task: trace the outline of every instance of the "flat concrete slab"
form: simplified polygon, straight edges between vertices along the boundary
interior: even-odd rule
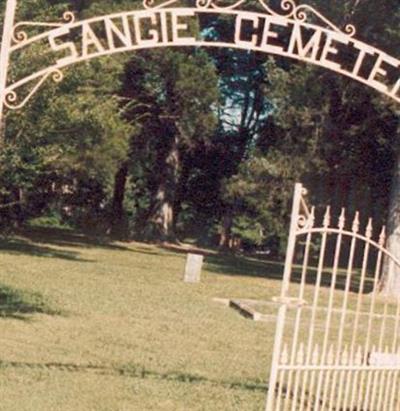
[[[242,299],[213,298],[213,301],[217,302],[230,307],[238,311],[243,317],[256,321],[268,322],[275,321],[277,315],[273,314],[269,314],[261,313],[258,309],[258,307],[263,306],[277,306],[278,304],[274,302],[269,302],[260,300]]]

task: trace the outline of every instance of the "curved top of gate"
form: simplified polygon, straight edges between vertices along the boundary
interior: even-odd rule
[[[67,12],[63,15],[64,22],[56,23],[22,21],[14,26],[10,53],[18,53],[36,45],[44,46],[46,65],[24,75],[7,86],[5,93],[5,105],[10,109],[20,109],[49,77],[58,82],[63,79],[62,69],[70,65],[97,57],[139,49],[178,46],[199,46],[235,48],[283,56],[321,66],[365,84],[400,103],[400,60],[374,47],[356,39],[356,29],[352,24],[341,29],[309,5],[296,5],[294,0],[281,0],[280,10],[275,10],[263,0],[257,0],[256,5],[251,6],[249,0],[238,0],[232,4],[226,5],[217,0],[196,0],[193,7],[175,6],[180,0],[169,0],[156,4],[151,0],[143,0],[143,9],[117,13],[76,21],[73,13]],[[225,15],[225,33],[201,29],[202,17]],[[17,96],[16,90],[25,86],[30,88],[22,99]],[[199,29],[195,35],[190,27],[195,20],[199,25]],[[37,32],[30,36],[26,31],[30,29]]]

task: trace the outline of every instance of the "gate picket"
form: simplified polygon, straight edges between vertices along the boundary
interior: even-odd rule
[[[382,277],[400,267],[400,262],[384,248],[386,238],[385,227],[381,230],[377,241],[373,240],[373,219],[368,219],[364,233],[360,229],[360,215],[356,213],[349,229],[346,225],[345,209],[342,210],[335,226],[331,224],[332,220],[330,207],[326,208],[321,226],[314,223],[317,219],[315,207],[308,207],[305,199],[306,191],[301,184],[296,184],[294,196],[287,252],[281,294],[276,300],[280,303],[277,319],[277,324],[267,400],[266,411],[316,411],[320,410],[339,411],[351,410],[364,411],[398,411],[400,405],[398,391],[400,372],[400,297],[394,298],[382,284]],[[300,268],[295,265],[296,255],[301,255]]]

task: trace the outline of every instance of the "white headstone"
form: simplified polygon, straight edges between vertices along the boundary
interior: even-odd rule
[[[203,255],[192,254],[188,254],[187,256],[184,275],[184,282],[192,283],[196,283],[200,281],[201,272],[203,261]]]

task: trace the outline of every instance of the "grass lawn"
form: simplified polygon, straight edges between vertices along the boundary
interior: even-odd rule
[[[280,292],[281,265],[264,263],[256,260],[215,255],[206,256],[201,284],[186,284],[182,281],[185,253],[139,243],[100,243],[71,232],[40,229],[0,242],[0,411],[33,411],[172,410],[263,410],[275,324],[254,322],[244,319],[235,311],[213,301],[214,297],[270,300]]]

